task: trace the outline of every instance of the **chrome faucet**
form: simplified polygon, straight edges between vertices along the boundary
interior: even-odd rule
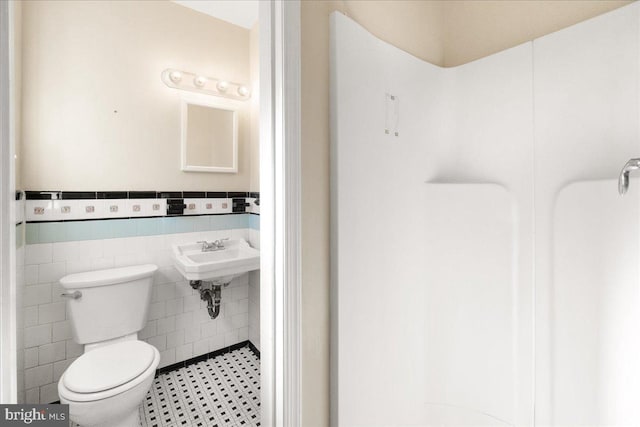
[[[629,186],[629,172],[640,169],[640,158],[635,158],[629,160],[625,165],[620,173],[618,184],[618,190],[620,195],[624,195],[627,191]]]
[[[199,241],[196,243],[201,243],[202,245],[202,252],[215,251],[221,250],[225,249],[224,242],[225,241],[230,239],[227,238],[223,238],[225,239],[218,239],[212,242],[203,241]]]

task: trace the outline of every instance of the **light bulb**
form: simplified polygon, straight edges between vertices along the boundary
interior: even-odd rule
[[[205,77],[201,76],[196,76],[198,77],[194,78],[194,85],[197,87],[201,88],[206,84],[207,80]]]
[[[216,86],[218,91],[222,93],[225,93],[228,89],[229,83],[226,81],[219,81]]]
[[[170,71],[169,77],[172,82],[177,84],[178,83],[182,80],[182,73],[178,71],[172,71],[171,73]]]
[[[243,97],[245,97],[249,95],[250,91],[246,86],[239,86],[237,90],[238,94]]]

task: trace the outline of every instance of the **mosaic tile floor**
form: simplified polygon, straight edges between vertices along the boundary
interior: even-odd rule
[[[155,380],[143,404],[140,415],[143,427],[223,427],[260,426],[260,382],[259,359],[247,346],[228,353],[169,372],[160,374]]]

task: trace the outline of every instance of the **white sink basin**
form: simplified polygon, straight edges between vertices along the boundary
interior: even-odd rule
[[[253,248],[243,239],[224,240],[224,249],[212,251],[202,251],[202,243],[195,243],[179,245],[173,245],[174,266],[188,280],[206,280],[227,282],[237,275],[260,268],[260,258],[259,251]]]

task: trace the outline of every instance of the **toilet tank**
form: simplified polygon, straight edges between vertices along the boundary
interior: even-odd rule
[[[139,331],[144,328],[147,319],[154,273],[157,269],[156,265],[148,264],[142,265],[86,272],[68,275],[59,281],[66,295],[78,291],[82,295],[76,298],[67,297],[67,311],[70,318],[75,341],[80,344],[95,343],[125,336]]]

